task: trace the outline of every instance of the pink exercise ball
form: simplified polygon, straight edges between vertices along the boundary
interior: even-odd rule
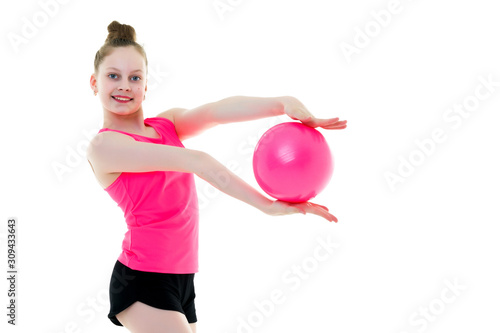
[[[274,126],[265,132],[256,145],[253,157],[253,166],[254,174],[259,185],[267,194],[279,200],[290,202],[305,202],[319,194],[328,184],[333,173],[334,163],[331,151],[323,135],[315,129],[297,122],[286,122]]]

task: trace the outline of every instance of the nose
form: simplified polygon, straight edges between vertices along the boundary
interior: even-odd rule
[[[130,87],[128,80],[121,80],[121,81],[118,87],[118,90],[123,91],[129,91],[131,90]]]

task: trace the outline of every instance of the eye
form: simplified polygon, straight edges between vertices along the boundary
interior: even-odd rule
[[[132,79],[132,81],[140,81],[141,79],[141,77],[139,76],[134,76],[130,79]]]
[[[116,79],[118,76],[115,74],[108,74],[108,77],[112,79]]]

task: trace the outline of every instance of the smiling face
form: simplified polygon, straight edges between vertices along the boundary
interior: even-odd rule
[[[91,86],[93,90],[98,92],[103,108],[108,111],[120,115],[127,115],[135,113],[141,108],[147,88],[146,76],[147,72],[145,60],[143,56],[132,46],[118,47],[106,56],[100,65],[98,72],[92,75],[91,80]]]

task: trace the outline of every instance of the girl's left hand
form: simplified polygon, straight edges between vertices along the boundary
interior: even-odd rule
[[[264,210],[264,212],[270,215],[274,216],[294,214],[299,213],[304,215],[308,213],[312,214],[317,215],[331,222],[338,222],[338,219],[334,215],[330,213],[328,208],[324,206],[317,204],[309,202],[293,203],[277,200],[270,203]]]
[[[292,119],[301,121],[303,124],[313,128],[320,127],[326,129],[332,129],[337,130],[346,128],[347,121],[339,121],[339,118],[321,119],[314,117],[301,102],[297,99],[293,97],[287,97],[284,102],[284,112]]]

